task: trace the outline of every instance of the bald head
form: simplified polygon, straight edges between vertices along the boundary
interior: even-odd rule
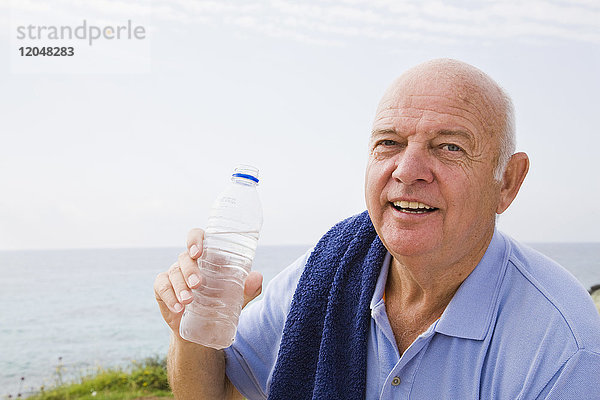
[[[486,133],[496,140],[497,146],[494,175],[496,180],[500,180],[508,162],[515,149],[514,109],[510,98],[496,82],[486,74],[472,65],[454,59],[434,59],[418,65],[407,71],[393,82],[386,91],[378,107],[377,114],[382,110],[389,107],[406,91],[424,96],[437,95],[454,98],[456,101],[471,105],[479,115],[477,117],[483,122]]]

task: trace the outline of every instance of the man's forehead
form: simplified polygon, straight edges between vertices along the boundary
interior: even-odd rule
[[[466,124],[468,130],[483,130],[491,133],[497,130],[497,125],[501,124],[502,118],[497,102],[493,101],[494,96],[487,93],[489,88],[482,87],[472,82],[465,83],[463,78],[455,78],[444,79],[428,74],[411,74],[401,77],[387,90],[378,106],[374,122],[374,128],[389,119],[394,117],[398,122],[405,123],[399,119],[421,118],[422,122],[439,119],[448,120],[455,120],[460,124]]]
[[[419,107],[425,106],[428,102],[443,100],[448,103],[455,103],[458,105],[464,105],[468,104],[475,105],[477,98],[480,98],[485,89],[476,87],[472,84],[468,85],[462,79],[456,78],[437,79],[435,75],[433,77],[428,74],[413,76],[412,74],[407,76],[402,76],[393,83],[385,93],[380,102],[378,109],[395,106],[406,107],[414,106]]]
[[[407,92],[397,92],[390,96],[382,99],[378,108],[378,112],[383,112],[397,110],[402,110],[403,113],[409,114],[421,111],[451,111],[454,109],[470,109],[479,110],[478,105],[471,101],[468,96],[462,96],[458,94],[445,93],[439,94],[434,93],[424,94],[414,94]]]
[[[396,100],[381,104],[374,121],[373,129],[414,129],[417,124],[428,129],[441,130],[439,129],[464,130],[476,132],[485,128],[485,118],[480,109],[461,99],[436,95],[399,96]]]

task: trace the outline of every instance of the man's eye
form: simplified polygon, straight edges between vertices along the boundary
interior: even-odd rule
[[[384,140],[379,143],[379,144],[385,146],[393,146],[397,144],[397,142],[392,140]]]
[[[454,152],[461,151],[462,149],[458,146],[454,144],[446,144],[442,147],[449,151]]]

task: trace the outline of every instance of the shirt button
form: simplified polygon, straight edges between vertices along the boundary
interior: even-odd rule
[[[401,382],[401,379],[397,376],[393,378],[391,383],[393,387],[394,386],[398,386]]]

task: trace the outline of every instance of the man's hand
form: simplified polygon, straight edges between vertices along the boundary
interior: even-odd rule
[[[192,302],[193,298],[191,289],[201,288],[202,280],[197,260],[201,256],[204,231],[200,229],[192,229],[187,235],[187,251],[180,254],[176,262],[171,265],[168,270],[159,274],[156,278],[154,284],[155,297],[158,303],[163,318],[175,335],[179,338],[179,328],[183,310],[186,305]],[[252,270],[245,281],[244,296],[244,307],[262,292],[262,275],[258,272]]]
[[[179,334],[179,328],[183,312],[185,306],[193,301],[192,289],[202,290],[202,280],[197,260],[201,256],[204,231],[200,229],[193,229],[187,235],[187,251],[180,254],[176,262],[170,266],[168,270],[159,274],[155,280],[154,286],[155,296],[164,319],[171,329],[173,334],[170,346],[167,365],[169,381],[176,398],[181,399],[242,399],[243,397],[230,382],[225,373],[225,363],[224,352],[186,341]],[[262,292],[262,275],[257,272],[250,272],[245,282],[243,307]]]

